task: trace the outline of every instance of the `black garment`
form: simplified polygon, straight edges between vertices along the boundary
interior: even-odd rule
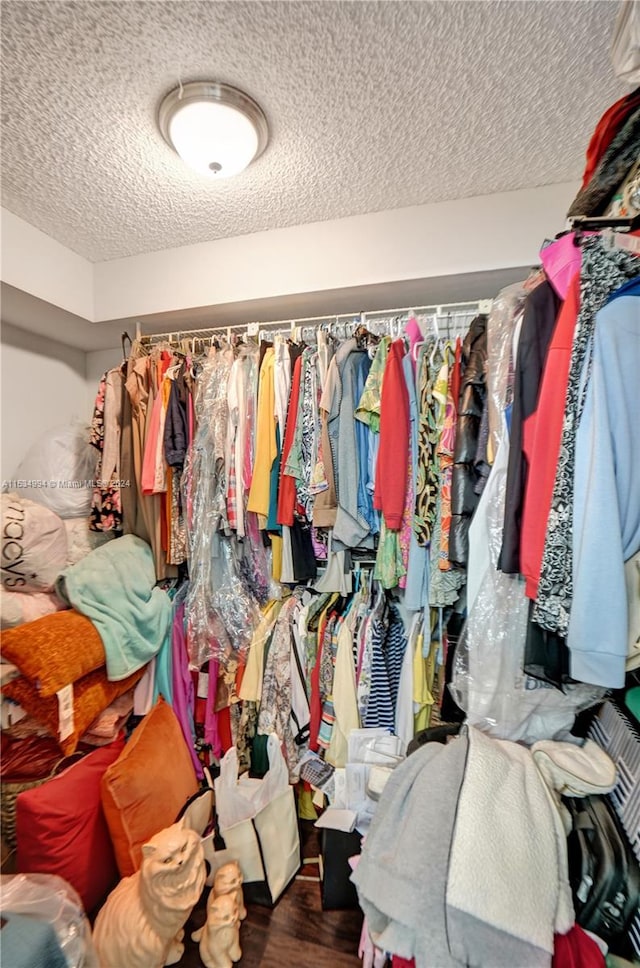
[[[480,476],[476,461],[479,432],[486,396],[487,340],[486,332],[487,320],[486,315],[479,315],[472,322],[463,344],[461,361],[463,372],[459,400],[452,484],[452,511],[449,550],[449,559],[455,565],[466,566],[468,555],[468,533],[470,521],[479,501],[475,488]]]
[[[295,518],[290,533],[294,575],[296,583],[303,582],[317,578],[317,565],[314,553],[310,526],[307,521]]]
[[[168,403],[163,438],[165,457],[168,466],[181,469],[184,465],[188,444],[187,395],[187,389],[185,380],[184,363],[181,368],[176,378],[172,381]]]
[[[587,186],[578,193],[569,210],[568,216],[586,216],[595,217],[604,215],[616,191],[624,181],[637,161],[640,150],[640,108],[637,108],[628,118],[607,149]]]
[[[543,629],[532,620],[532,615],[535,602],[531,601],[529,611],[523,668],[526,674],[534,678],[542,680],[562,690],[565,684],[573,681],[570,676],[570,655],[565,639],[554,633]]]
[[[440,718],[443,723],[462,723],[466,717],[464,711],[458,706],[449,689],[449,685],[453,678],[455,655],[460,637],[465,623],[465,615],[453,610],[447,622],[447,645],[445,671],[445,687],[442,695],[440,709]]]
[[[520,543],[523,503],[528,471],[528,464],[523,448],[523,426],[526,419],[535,412],[548,349],[562,302],[549,282],[545,281],[535,288],[526,299],[516,359],[510,432],[510,446],[506,490],[505,514],[502,547],[498,563],[499,569],[508,574],[520,574]]]
[[[488,458],[488,446],[490,433],[489,420],[489,401],[486,395],[479,429],[478,440],[475,459],[475,465],[479,476],[474,486],[474,490],[478,497],[482,495],[490,474],[491,468]]]

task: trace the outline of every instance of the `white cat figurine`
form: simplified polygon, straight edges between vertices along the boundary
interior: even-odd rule
[[[207,920],[204,926],[192,934],[192,941],[200,941],[199,948],[200,957],[206,968],[232,968],[232,964],[239,961],[242,955],[239,942],[239,916],[238,905],[235,893],[230,893],[214,897],[212,891],[207,907]]]
[[[101,968],[158,968],[178,962],[184,951],[184,925],[203,890],[206,874],[201,838],[197,832],[185,828],[184,822],[180,821],[156,834],[142,848],[143,860],[139,871],[121,881],[108,897],[95,922],[93,937]]]
[[[225,894],[233,893],[237,899],[238,909],[238,916],[241,921],[245,919],[247,915],[247,911],[245,906],[242,888],[243,879],[239,864],[235,860],[224,865],[215,872],[213,888],[209,896],[209,903],[212,903],[215,898]]]

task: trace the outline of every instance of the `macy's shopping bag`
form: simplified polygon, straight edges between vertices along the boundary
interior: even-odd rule
[[[245,775],[238,779],[237,753],[232,747],[222,759],[220,776],[215,780],[215,794],[220,834],[225,844],[225,853],[228,860],[237,860],[241,868],[244,880],[243,888],[246,901],[272,907],[300,868],[300,843],[294,792],[289,783],[288,770],[281,751],[279,740],[273,733],[268,740],[269,770],[262,779],[253,779]]]

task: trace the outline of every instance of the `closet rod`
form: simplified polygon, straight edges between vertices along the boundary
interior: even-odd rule
[[[327,323],[350,320],[365,322],[367,318],[376,317],[411,315],[469,315],[479,312],[489,313],[491,306],[491,300],[477,301],[472,300],[467,302],[376,310],[364,312],[339,313],[267,322],[252,322],[187,330],[168,330],[139,337],[143,343],[169,337],[186,338],[202,338],[228,332],[245,331],[250,335],[256,335],[261,331],[268,331],[280,328],[292,329],[313,323],[320,325]]]

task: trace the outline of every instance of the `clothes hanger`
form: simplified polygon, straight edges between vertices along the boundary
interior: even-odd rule
[[[126,331],[121,334],[121,342],[123,358],[123,363],[127,363],[128,355],[126,349],[126,342],[128,339],[129,345],[129,351],[130,353],[133,343],[132,339]]]
[[[612,217],[604,216],[600,217],[576,216],[569,220],[571,228],[574,232],[573,244],[577,246],[581,245],[584,238],[584,232],[600,232],[604,229],[618,230],[621,232],[634,232],[640,230],[640,214],[632,217]]]

